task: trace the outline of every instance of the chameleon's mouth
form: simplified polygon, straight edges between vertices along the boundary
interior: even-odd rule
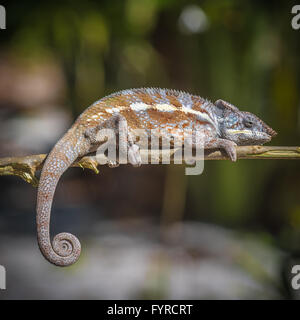
[[[267,126],[266,131],[266,133],[272,137],[275,137],[277,134],[277,132],[271,128],[272,127]]]
[[[278,133],[274,130],[264,122],[261,119],[260,121],[262,125],[263,131],[271,137],[271,138],[276,136],[277,134]]]
[[[229,139],[234,141],[239,145],[261,145],[265,143],[270,142],[273,136],[277,134],[275,131],[270,128],[272,130],[268,130],[268,132],[264,131],[253,131],[249,129],[245,129],[239,130],[234,129],[228,130],[229,135]]]
[[[258,136],[260,136],[271,139],[277,135],[277,132],[270,127],[265,124],[263,130],[264,131],[256,132],[257,137]],[[254,132],[248,129],[242,129],[238,130],[234,129],[229,129],[231,130],[227,130],[232,134],[236,135],[238,134],[247,136],[251,136],[255,133]]]

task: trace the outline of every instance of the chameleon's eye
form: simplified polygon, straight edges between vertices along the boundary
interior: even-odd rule
[[[253,121],[252,121],[248,119],[244,119],[244,123],[245,127],[250,128],[253,126]]]

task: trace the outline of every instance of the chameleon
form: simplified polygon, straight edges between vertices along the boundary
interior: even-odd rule
[[[134,129],[143,129],[149,132],[153,129],[157,130],[165,137],[171,138],[183,134],[184,130],[191,129],[204,134],[204,149],[220,149],[227,154],[232,162],[237,160],[236,145],[261,145],[271,140],[277,133],[257,116],[249,112],[241,111],[237,107],[230,103],[220,99],[213,103],[199,96],[176,90],[156,88],[140,88],[120,91],[107,96],[95,102],[84,111],[60,140],[56,144],[48,155],[46,159],[41,172],[37,195],[36,217],[38,245],[44,257],[51,263],[58,266],[70,266],[78,260],[81,250],[81,244],[75,236],[69,233],[60,233],[50,240],[50,220],[52,203],[56,186],[61,176],[76,159],[95,151],[103,143],[104,139],[99,132],[103,129],[113,129],[120,137],[118,144],[119,149],[127,151],[128,161],[134,166],[140,166],[142,162],[138,144],[134,140],[133,133]],[[108,162],[111,167],[118,166],[117,162]],[[193,147],[194,142],[192,138],[190,142]]]

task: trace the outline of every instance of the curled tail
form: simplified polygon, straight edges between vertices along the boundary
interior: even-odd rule
[[[50,235],[50,225],[51,207],[56,186],[61,176],[67,169],[78,157],[84,153],[84,146],[78,142],[78,137],[71,128],[66,134],[54,147],[48,156],[43,167],[38,188],[37,203],[37,217],[36,215],[38,243],[43,256],[50,262],[58,266],[67,266],[71,265],[77,261],[80,255],[81,247],[79,240],[73,235],[69,233],[61,233],[56,235],[51,244]]]

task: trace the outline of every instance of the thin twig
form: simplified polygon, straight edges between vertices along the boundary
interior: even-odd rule
[[[36,172],[42,168],[43,162],[47,155],[45,154],[41,154],[37,155],[33,155],[22,157],[14,157],[0,158],[0,175],[13,175],[21,177],[24,180],[34,186],[38,186],[38,179],[36,176]],[[241,146],[237,148],[237,159],[284,159],[293,160],[300,159],[300,147],[296,146],[295,147],[277,146]],[[72,167],[78,167],[92,169],[95,173],[99,173],[98,167],[99,165],[95,155],[89,155],[77,160],[73,163]],[[228,160],[228,156],[219,150],[206,150],[204,156],[204,160]],[[161,162],[163,153],[167,153],[169,151],[155,151],[151,150],[152,159],[156,158],[158,162]],[[150,151],[146,150],[141,150],[142,158],[144,159],[150,156]],[[172,162],[174,153],[180,149],[173,149],[170,154],[171,163]],[[201,158],[197,158],[197,160],[201,160]]]

